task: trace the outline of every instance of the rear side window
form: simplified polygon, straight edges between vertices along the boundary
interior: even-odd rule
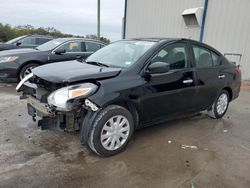
[[[165,62],[170,64],[170,69],[182,69],[187,68],[187,57],[186,44],[184,43],[177,43],[175,44],[169,45],[164,48],[161,50],[152,58],[151,63],[158,62]]]
[[[211,67],[213,66],[213,61],[211,51],[201,47],[197,46],[192,46],[195,58],[196,67],[198,68],[202,68]]]
[[[104,46],[100,45],[102,44],[91,42],[87,42],[85,43],[86,45],[86,51],[89,52],[95,52]]]
[[[212,53],[212,58],[214,67],[215,66],[220,65],[220,56],[213,52]]]
[[[52,39],[42,38],[36,38],[36,44],[39,45],[43,44],[51,40]]]

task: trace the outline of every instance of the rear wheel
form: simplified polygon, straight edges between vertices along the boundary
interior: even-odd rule
[[[19,73],[18,77],[19,81],[21,80],[29,74],[32,73],[32,69],[40,65],[35,63],[31,63],[29,64],[28,64],[23,67],[22,68]]]
[[[222,90],[222,91],[213,104],[211,109],[209,110],[208,111],[208,115],[213,118],[217,119],[223,117],[225,114],[228,108],[229,102],[229,95],[227,91],[226,90]]]
[[[133,133],[134,129],[134,125],[133,118],[130,112],[126,109],[120,106],[116,105],[111,105],[101,111],[94,121],[94,123],[89,136],[88,141],[88,145],[92,151],[96,153],[101,156],[109,156],[117,154],[125,149]]]

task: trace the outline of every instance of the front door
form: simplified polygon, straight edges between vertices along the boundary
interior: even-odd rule
[[[59,47],[59,49],[61,49],[65,50],[65,53],[59,54],[55,54],[53,51],[49,56],[49,62],[53,62],[66,61],[75,60],[80,59],[78,60],[84,59],[87,54],[86,53],[84,47],[85,49],[84,43],[80,41],[78,42],[69,42]]]
[[[194,69],[191,67],[190,62],[188,45],[183,42],[168,45],[162,49],[153,57],[149,63],[150,64],[157,62],[165,62],[170,64],[170,71],[166,73],[149,75],[145,77],[147,83],[144,85],[143,92],[144,94],[141,101],[143,107],[141,116],[144,123],[148,123],[157,119],[162,118],[176,114],[182,113],[190,111],[195,107],[194,103],[195,97],[195,87],[196,83],[194,75]]]

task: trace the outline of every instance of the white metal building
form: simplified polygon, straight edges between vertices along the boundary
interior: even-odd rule
[[[218,49],[221,53],[225,54],[228,59],[235,62],[240,63],[243,75],[243,79],[250,79],[250,0],[126,0],[125,6],[124,29],[124,38],[145,37],[177,37],[190,38],[202,41]]]

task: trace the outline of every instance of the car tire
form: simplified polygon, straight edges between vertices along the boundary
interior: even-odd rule
[[[229,104],[230,101],[228,92],[226,90],[222,90],[222,91],[218,96],[212,106],[211,109],[208,110],[208,113],[209,117],[216,119],[222,118],[224,116],[227,111]]]
[[[20,71],[19,70],[18,79],[20,81],[26,76],[31,73],[31,70],[36,67],[40,65],[36,63],[30,63],[22,67]]]
[[[110,105],[104,109],[98,114],[93,122],[94,122],[89,134],[88,139],[88,145],[91,150],[97,154],[104,157],[112,156],[121,152],[125,149],[134,131],[134,121],[132,116],[130,112],[126,108],[116,105]]]

